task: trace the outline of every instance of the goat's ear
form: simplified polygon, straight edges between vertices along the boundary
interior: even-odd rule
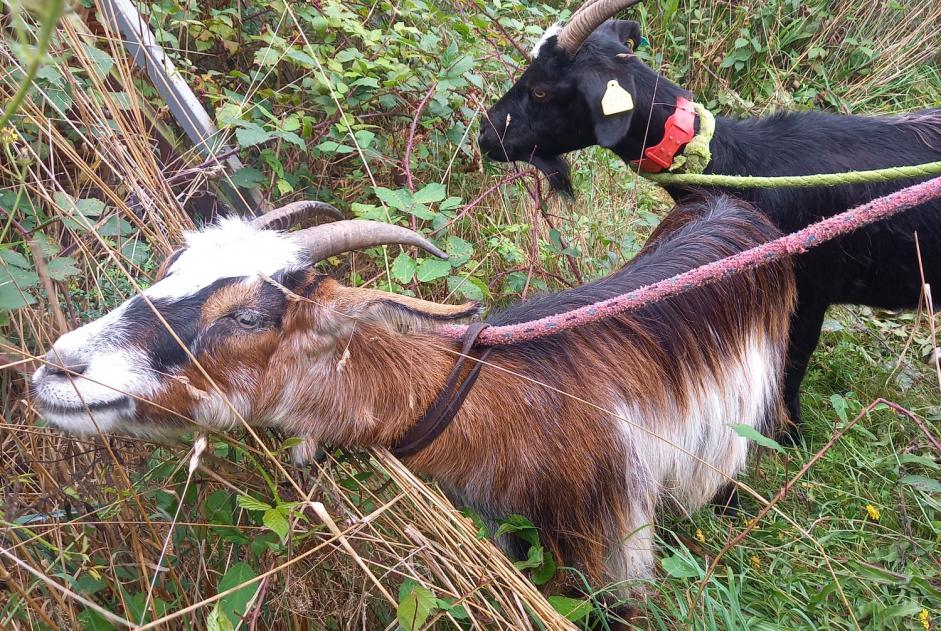
[[[627,136],[633,111],[633,104],[635,85],[630,73],[621,67],[625,64],[605,64],[605,67],[586,69],[578,78],[580,91],[590,112],[596,143],[602,147],[613,148]]]
[[[479,303],[471,302],[460,305],[447,305],[371,289],[340,287],[335,290],[335,305],[358,319],[379,323],[401,332],[408,332],[422,329],[437,323],[449,323],[468,319],[479,314],[481,309]]]
[[[617,39],[620,43],[625,44],[633,53],[643,40],[641,28],[638,22],[631,20],[609,20],[602,26],[608,29],[611,35]]]

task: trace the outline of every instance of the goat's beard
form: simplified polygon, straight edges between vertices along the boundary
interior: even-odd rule
[[[573,193],[570,176],[570,167],[561,155],[547,157],[533,155],[529,161],[533,165],[546,176],[552,189],[569,197],[573,197]]]

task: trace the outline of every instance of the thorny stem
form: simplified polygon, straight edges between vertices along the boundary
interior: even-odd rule
[[[402,167],[406,180],[406,185],[410,192],[415,193],[415,188],[413,178],[410,169],[410,158],[413,148],[418,122],[423,111],[431,97],[434,93],[438,83],[434,81],[424,97],[418,105],[411,123],[402,162]]]

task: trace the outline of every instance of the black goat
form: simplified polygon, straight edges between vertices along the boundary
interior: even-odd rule
[[[653,71],[632,53],[642,34],[636,21],[597,19],[586,26],[584,15],[574,42],[570,28],[577,20],[578,12],[564,29],[550,28],[533,53],[534,60],[514,86],[490,109],[478,140],[483,154],[496,161],[528,160],[546,174],[555,188],[571,193],[567,164],[559,155],[595,144],[609,148],[627,162],[648,158],[640,166],[651,171],[649,148],[662,144],[666,121],[691,94]],[[796,258],[798,306],[791,322],[789,360],[784,392],[795,438],[800,428],[800,386],[810,357],[817,344],[826,308],[835,303],[861,304],[882,308],[912,308],[920,298],[921,284],[915,245],[916,231],[920,244],[927,283],[941,284],[941,203],[934,201],[826,244]],[[941,108],[898,116],[866,117],[810,112],[778,114],[759,119],[716,118],[707,173],[737,175],[777,176],[864,170],[941,161]],[[915,179],[885,183],[834,187],[755,189],[734,191],[767,215],[786,233],[914,183]],[[688,135],[676,141],[668,160],[692,137],[694,114],[688,114]],[[620,106],[602,108],[602,100],[614,82]],[[676,202],[687,198],[692,191],[687,188],[667,187]]]

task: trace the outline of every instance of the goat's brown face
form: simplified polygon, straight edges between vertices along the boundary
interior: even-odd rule
[[[115,432],[155,438],[195,429],[195,424],[221,429],[240,426],[242,420],[255,425],[280,425],[293,428],[319,414],[311,402],[328,401],[332,382],[339,377],[335,357],[359,322],[397,326],[410,319],[448,320],[473,314],[477,306],[448,307],[373,290],[346,288],[314,271],[307,251],[290,234],[257,229],[242,220],[232,219],[187,236],[187,246],[171,256],[154,285],[98,320],[60,337],[46,357],[47,363],[35,373],[32,385],[36,406],[51,424],[71,433]],[[309,415],[306,419],[294,418],[299,412]]]

